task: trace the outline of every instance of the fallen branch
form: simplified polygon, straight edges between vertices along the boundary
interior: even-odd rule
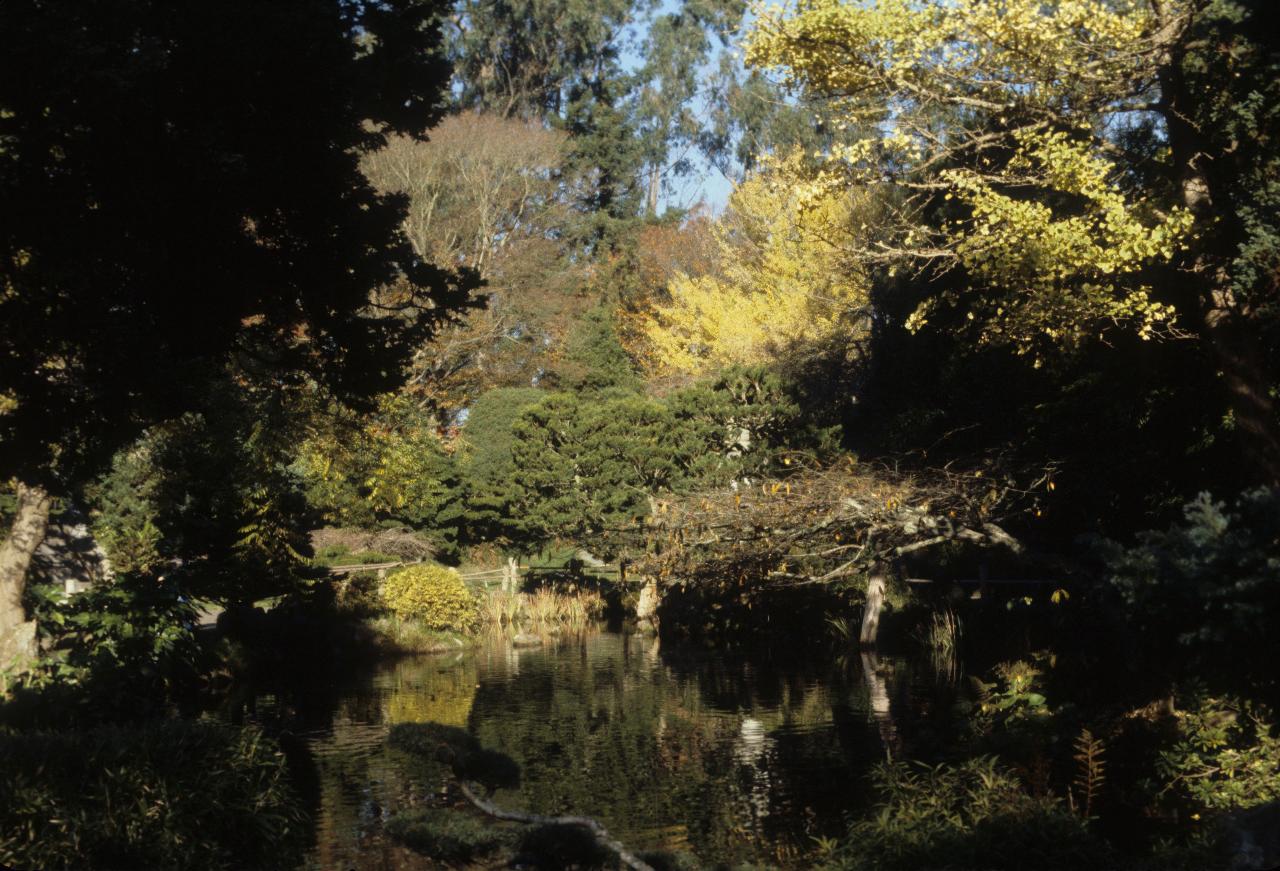
[[[567,825],[580,826],[589,830],[600,844],[615,853],[624,864],[635,871],[654,871],[653,867],[627,850],[624,845],[612,838],[604,827],[591,818],[576,816],[546,816],[505,810],[476,795],[463,780],[458,779],[459,787],[464,796],[477,808],[488,815],[498,819],[536,825]]]

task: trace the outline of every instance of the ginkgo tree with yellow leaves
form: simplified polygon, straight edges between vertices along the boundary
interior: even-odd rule
[[[989,177],[970,169],[946,170],[942,175],[969,210],[968,218],[943,227],[943,239],[973,279],[982,282],[990,292],[969,304],[984,314],[982,340],[1008,340],[1023,350],[1034,348],[1040,336],[1053,343],[1074,344],[1103,325],[1114,324],[1136,330],[1143,339],[1176,333],[1174,306],[1152,300],[1152,288],[1139,277],[1151,262],[1167,262],[1186,246],[1193,224],[1193,213],[1181,207],[1161,215],[1125,196],[1112,182],[1118,172],[1114,164],[1091,151],[1087,143],[1062,133],[1015,132],[1017,148],[1004,171],[1023,174],[1022,185],[1035,185],[1072,199],[1071,205],[1061,207],[1008,192]],[[926,303],[907,321],[910,329],[922,324],[929,314]]]
[[[1217,357],[1227,404],[1242,445],[1270,482],[1280,481],[1280,429],[1261,345],[1275,259],[1270,204],[1248,180],[1266,145],[1268,56],[1243,26],[1264,4],[1218,0],[802,0],[788,7],[758,4],[746,44],[747,63],[773,71],[795,89],[828,99],[848,128],[871,131],[865,138],[829,148],[795,169],[792,186],[802,204],[821,203],[842,191],[865,190],[889,204],[873,234],[841,252],[867,269],[930,280],[934,289],[908,319],[908,329],[924,328],[940,306],[961,312],[979,343],[1006,344],[1038,360],[1120,331],[1151,339],[1176,337],[1202,343]]]
[[[667,298],[653,301],[638,317],[638,331],[646,345],[641,354],[654,370],[698,375],[734,366],[760,364],[797,348],[810,348],[838,337],[844,341],[863,330],[867,299],[866,282],[847,254],[856,199],[850,192],[838,191],[801,205],[795,193],[787,188],[790,176],[780,171],[752,175],[734,190],[725,214],[714,224],[715,266],[704,274],[677,273],[666,288]]]
[[[963,266],[983,292],[965,300],[981,323],[981,340],[1009,340],[1024,349],[1071,342],[1108,324],[1135,329],[1147,337],[1172,328],[1175,312],[1150,298],[1150,287],[1127,280],[1153,262],[1170,260],[1185,244],[1193,227],[1191,211],[1177,205],[1164,211],[1118,185],[1121,171],[1102,146],[1107,121],[1116,113],[1140,111],[1141,81],[1152,74],[1157,22],[1148,4],[1077,0],[1055,3],[1021,0],[924,3],[889,0],[870,4],[813,0],[789,15],[777,8],[763,9],[747,50],[751,62],[781,69],[788,79],[838,99],[850,124],[884,119],[875,135],[832,150],[797,187],[801,199],[823,201],[852,186],[894,186],[908,195],[874,245],[848,253],[895,270],[927,261]],[[939,192],[969,208],[938,224],[924,212]],[[928,302],[914,313],[908,326],[920,327],[930,314]]]

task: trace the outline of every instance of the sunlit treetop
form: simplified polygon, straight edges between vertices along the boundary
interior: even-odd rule
[[[1152,68],[1151,55],[1162,48],[1165,35],[1158,32],[1149,4],[1135,0],[932,0],[878,0],[872,3],[853,3],[846,0],[801,0],[791,12],[776,4],[756,4],[756,26],[746,44],[748,64],[781,69],[789,81],[805,85],[821,93],[855,99],[878,93],[894,93],[899,101],[966,106],[992,111],[1038,105],[1058,116],[1065,109],[1090,111],[1127,102]]]
[[[1089,144],[1061,134],[1018,133],[1018,148],[1008,165],[1008,171],[1025,175],[1022,183],[1072,197],[1072,208],[1054,208],[1037,198],[1005,192],[991,179],[971,170],[948,170],[942,174],[969,209],[969,217],[944,228],[948,244],[973,279],[998,292],[971,304],[984,317],[983,341],[1008,340],[1023,350],[1031,349],[1041,337],[1057,343],[1073,343],[1098,324],[1109,322],[1135,330],[1142,339],[1175,334],[1173,307],[1151,300],[1152,288],[1134,277],[1153,262],[1168,261],[1186,243],[1193,226],[1193,214],[1179,207],[1161,214],[1142,198],[1126,197],[1112,181],[1117,171],[1111,162],[1090,151]],[[927,321],[927,304],[914,312],[907,325],[914,330]]]
[[[1119,326],[1147,338],[1175,333],[1173,308],[1154,302],[1142,272],[1173,258],[1192,238],[1194,218],[1183,209],[1149,201],[1149,193],[1132,190],[1124,155],[1114,140],[1114,128],[1150,115],[1156,108],[1159,73],[1170,45],[1189,23],[1190,4],[1091,0],[950,0],[946,2],[803,0],[792,9],[761,5],[746,45],[748,62],[777,71],[787,82],[833,99],[849,128],[869,129],[872,135],[812,155],[811,169],[793,180],[802,207],[856,187],[879,188],[894,202],[870,241],[848,255],[886,270],[964,267],[972,294],[946,301],[966,307],[982,341],[1010,342],[1023,352],[1048,344],[1059,347]],[[916,311],[907,324],[916,329],[926,323],[937,299]],[[939,196],[953,202],[946,219],[938,220]]]
[[[732,366],[765,362],[800,346],[811,345],[856,329],[866,305],[866,285],[856,269],[851,270],[844,252],[850,232],[854,197],[838,192],[800,208],[794,191],[788,189],[789,175],[760,173],[750,177],[733,192],[726,214],[714,226],[717,268],[704,275],[677,274],[667,287],[668,299],[655,302],[638,325],[648,344],[646,359],[653,370],[697,374]]]

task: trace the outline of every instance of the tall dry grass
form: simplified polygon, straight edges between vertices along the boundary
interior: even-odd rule
[[[513,593],[494,589],[481,596],[480,619],[482,624],[496,629],[513,628],[528,628],[538,631],[582,631],[604,616],[605,601],[597,591],[579,589],[562,592],[546,588],[541,588],[531,593]]]

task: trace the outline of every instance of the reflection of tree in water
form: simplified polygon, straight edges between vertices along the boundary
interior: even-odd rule
[[[860,657],[862,676],[868,690],[870,713],[879,731],[887,760],[891,760],[899,755],[900,745],[899,731],[895,720],[891,697],[888,675],[882,668],[877,654],[874,650],[861,652]]]
[[[365,691],[345,697],[334,714],[327,736],[312,743],[322,782],[315,862],[317,868],[397,868],[432,867],[428,863],[379,837],[386,815],[392,810],[439,792],[444,782],[440,773],[426,777],[395,754],[386,753],[385,740],[390,726],[402,722],[435,722],[457,726],[465,726],[476,690],[477,670],[474,658],[431,656],[400,660],[380,672]]]
[[[339,683],[323,680],[292,686],[281,692],[239,698],[237,710],[226,712],[231,719],[249,719],[289,736],[299,746],[304,778],[300,785],[308,800],[315,825],[315,847],[306,860],[308,869],[410,869],[435,867],[431,862],[380,837],[384,818],[393,810],[437,793],[442,785],[441,777],[429,778],[384,748],[388,729],[397,722],[433,721],[458,726],[466,724],[478,681],[477,661],[472,656],[429,656],[401,660],[385,666],[371,677]]]
[[[504,642],[463,655],[417,657],[383,665],[374,674],[342,683],[317,673],[314,686],[298,684],[246,701],[241,715],[296,736],[307,760],[318,844],[309,857],[310,868],[430,868],[424,859],[392,845],[380,833],[389,813],[439,797],[448,775],[423,772],[384,746],[389,727],[399,722],[434,722],[468,728],[483,747],[511,756],[521,767],[521,787],[494,795],[499,806],[542,814],[574,813],[596,818],[632,850],[658,848],[693,852],[706,865],[752,861],[805,867],[811,835],[835,835],[866,794],[864,771],[885,753],[874,701],[857,656],[843,669],[828,661],[783,662],[667,647],[654,639],[603,634],[515,652]],[[904,675],[880,670],[896,729],[913,732],[912,711],[901,691]]]
[[[445,725],[466,727],[477,687],[477,663],[473,657],[458,654],[448,658],[421,658],[398,663],[379,683],[386,691],[382,717],[388,725],[405,722],[435,722]]]
[[[521,656],[518,680],[503,679],[499,657],[489,662],[473,707],[471,728],[483,746],[511,755],[522,768],[522,788],[497,795],[497,804],[541,814],[578,813],[598,818],[618,837],[634,848],[689,849],[705,860],[734,861],[775,854],[779,842],[808,842],[803,826],[806,805],[847,798],[848,759],[831,729],[831,697],[814,679],[792,673],[761,671],[746,663],[711,662],[707,656],[657,658],[652,640],[600,635],[574,651],[531,651]],[[840,812],[829,808],[834,823]]]
[[[771,764],[770,753],[773,742],[767,735],[764,724],[753,717],[746,717],[742,721],[739,733],[733,743],[733,755],[739,766],[739,785],[741,792],[736,798],[735,804],[739,811],[740,818],[749,820],[752,831],[760,831],[764,817],[769,817],[771,793]]]

